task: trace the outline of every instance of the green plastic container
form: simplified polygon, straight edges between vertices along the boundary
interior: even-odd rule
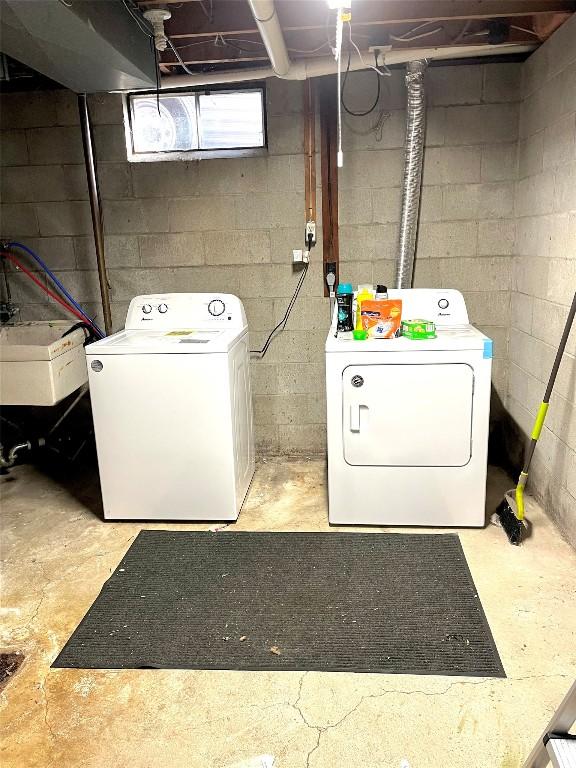
[[[423,340],[436,338],[436,331],[435,322],[421,319],[416,319],[414,320],[402,320],[401,326],[402,330],[402,335],[407,338],[413,340]]]

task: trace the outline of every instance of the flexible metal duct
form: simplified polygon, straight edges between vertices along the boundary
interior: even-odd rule
[[[405,79],[407,88],[407,114],[405,146],[404,172],[402,186],[402,207],[400,224],[399,247],[396,275],[396,288],[410,288],[412,284],[421,188],[421,181],[424,147],[426,110],[425,99],[424,76],[427,65],[426,59],[407,62]]]

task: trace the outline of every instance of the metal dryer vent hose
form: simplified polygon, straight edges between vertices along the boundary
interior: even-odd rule
[[[418,224],[425,131],[426,106],[425,101],[424,74],[427,67],[426,59],[407,62],[405,79],[407,88],[407,111],[405,145],[404,172],[402,184],[402,206],[399,237],[399,247],[396,274],[396,288],[408,288],[412,287],[415,250]]]

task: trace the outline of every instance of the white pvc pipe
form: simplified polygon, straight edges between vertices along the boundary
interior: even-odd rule
[[[473,57],[530,52],[536,48],[536,44],[503,44],[489,46],[485,45],[405,49],[388,51],[380,57],[380,61],[389,65],[400,64],[419,59],[435,60],[468,58]],[[162,77],[161,88],[166,89],[233,83],[265,79],[277,75],[277,71],[269,67],[235,70],[225,70],[195,75],[174,75]],[[336,73],[336,63],[333,57],[318,57],[313,59],[292,61],[286,79],[300,80],[332,74]],[[354,53],[351,58],[350,71],[368,69],[367,65]]]
[[[275,5],[273,0],[248,0],[248,4],[251,10],[275,74],[281,78],[288,78],[292,64],[287,50]]]
[[[204,86],[222,84],[233,84],[248,81],[252,81],[270,78],[275,76],[274,70],[270,67],[264,67],[260,68],[235,70],[222,70],[214,72],[204,73],[200,72],[196,75],[175,75],[163,76],[161,79],[161,89],[172,89],[182,87],[187,87]]]
[[[410,61],[422,59],[432,60],[459,59],[486,56],[524,53],[531,52],[537,48],[538,44],[520,44],[507,43],[495,45],[478,45],[424,48],[416,49],[400,49],[387,51],[384,55],[384,62],[389,65],[406,63]]]

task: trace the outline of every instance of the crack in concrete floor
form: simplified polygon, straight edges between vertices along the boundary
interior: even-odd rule
[[[307,719],[299,705],[303,697],[302,689],[305,677],[310,673],[305,671],[300,680],[298,697],[292,706],[296,709],[306,726],[317,731],[317,742],[306,757],[306,768],[310,768],[310,759],[315,752],[320,749],[323,734],[330,730],[338,728],[345,720],[358,711],[364,702],[368,700],[376,700],[388,696],[410,696],[441,697],[447,695],[455,686],[484,686],[493,682],[490,678],[474,681],[455,681],[442,690],[438,691],[426,691],[415,689],[409,691],[397,689],[386,689],[374,694],[362,695],[353,707],[346,712],[338,721],[322,726],[312,724]],[[570,686],[571,680],[570,675],[533,675],[510,679],[513,682],[517,682],[550,678],[557,679],[559,678],[566,681],[566,688]]]
[[[29,467],[19,467],[4,497],[4,570],[10,575],[4,603],[16,607],[35,598],[29,617],[6,612],[5,643],[17,643],[27,655],[24,665],[0,697],[6,735],[3,767],[99,768],[103,765],[143,768],[159,764],[172,768],[226,768],[255,754],[275,754],[274,768],[332,768],[336,766],[368,764],[398,768],[403,758],[414,768],[438,768],[439,762],[454,768],[520,768],[522,754],[527,752],[567,688],[576,665],[576,627],[567,596],[576,589],[575,555],[533,502],[529,508],[537,536],[521,549],[511,548],[497,528],[460,532],[462,543],[506,669],[509,679],[449,680],[437,677],[358,675],[343,673],[222,673],[169,671],[89,671],[90,686],[82,683],[85,670],[49,670],[51,662],[141,528],[168,528],[174,530],[206,530],[210,525],[103,523],[71,494]],[[250,495],[234,530],[327,530],[323,461],[271,460],[259,466]],[[522,711],[523,729],[516,728],[517,711]],[[97,550],[85,556],[86,546]]]

